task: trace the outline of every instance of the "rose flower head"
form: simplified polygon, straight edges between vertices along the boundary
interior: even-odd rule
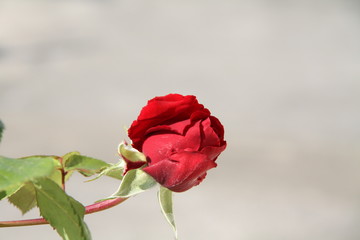
[[[197,101],[196,97],[191,95],[184,96],[179,94],[170,94],[162,97],[156,97],[148,101],[147,105],[142,109],[137,119],[132,124],[128,131],[129,138],[132,140],[132,146],[146,156],[146,162],[131,162],[124,158],[127,164],[126,171],[136,168],[142,167],[144,171],[155,179],[158,183],[172,191],[177,192],[183,192],[199,184],[205,177],[208,170],[217,166],[215,161],[219,155],[226,147],[226,141],[224,141],[224,128],[218,119],[211,115],[210,111]]]

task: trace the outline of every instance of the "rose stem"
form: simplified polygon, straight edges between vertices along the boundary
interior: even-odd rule
[[[117,198],[113,199],[110,199],[98,202],[94,204],[86,206],[85,210],[85,214],[89,214],[97,212],[111,208],[127,200],[127,198]],[[9,227],[26,226],[37,225],[48,224],[48,222],[43,218],[39,218],[35,219],[18,220],[10,221],[0,221],[0,228],[3,227]]]

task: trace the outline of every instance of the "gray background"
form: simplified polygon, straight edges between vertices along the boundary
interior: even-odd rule
[[[73,150],[111,162],[117,162],[117,144],[126,137],[123,127],[129,126],[148,99],[171,92],[193,94],[221,120],[226,129],[227,150],[218,159],[218,168],[211,170],[203,183],[187,192],[175,195],[175,210],[180,239],[193,240],[203,239],[218,240],[355,240],[360,239],[360,147],[360,81],[360,1],[211,1],[163,1],[159,0],[105,1],[55,1],[45,0],[31,1],[1,0],[0,5],[0,116],[7,127],[0,150],[1,155],[16,157],[38,154],[63,154]],[[95,240],[172,239],[173,233],[161,215],[156,197],[156,190],[151,190],[107,211],[85,217]],[[68,185],[68,193],[86,205],[114,193],[119,183],[107,178],[91,183],[83,183],[85,179],[77,174]],[[58,239],[56,233],[48,226],[0,229],[0,239]],[[0,204],[0,220],[21,219],[20,213],[3,200]],[[24,217],[39,216],[35,210]]]

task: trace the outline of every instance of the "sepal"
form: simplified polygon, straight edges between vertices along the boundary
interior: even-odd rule
[[[119,189],[109,198],[122,197],[129,197],[138,194],[147,190],[156,185],[157,182],[149,175],[142,170],[140,169],[134,169],[129,171],[125,174],[125,175],[119,187]]]
[[[159,192],[158,193],[158,197],[161,209],[162,212],[167,221],[171,226],[173,230],[175,235],[175,239],[179,239],[177,237],[177,231],[174,217],[173,210],[173,203],[172,198],[173,192],[170,190],[164,187],[160,186]]]
[[[137,169],[143,167],[146,163],[146,156],[141,152],[129,145],[124,141],[119,144],[118,151],[125,163],[125,169],[124,174],[133,169]]]
[[[146,156],[141,152],[134,148],[130,145],[124,141],[120,143],[118,149],[119,154],[128,161],[135,162],[146,162]]]
[[[123,161],[119,161],[118,163],[111,165],[104,169],[94,178],[87,181],[88,182],[96,180],[101,177],[103,176],[107,176],[120,180],[124,179],[123,178],[123,176],[125,165]]]

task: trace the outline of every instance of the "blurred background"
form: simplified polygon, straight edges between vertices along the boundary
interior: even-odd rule
[[[51,154],[62,155],[73,150],[114,163],[118,161],[117,144],[126,137],[124,126],[129,126],[148,99],[170,93],[193,94],[223,122],[229,148],[218,158],[218,167],[210,171],[206,179],[201,185],[174,197],[176,218],[180,239],[193,240],[203,239],[216,240],[360,240],[360,105],[360,2],[343,0],[288,1],[232,0],[219,1],[103,0],[82,0],[62,1],[40,0],[27,1],[0,0],[0,117],[7,127],[0,148],[0,156],[19,157],[37,154]],[[155,239],[173,239],[173,232],[161,215],[155,189],[137,196],[110,210],[85,216],[94,239],[122,240]],[[83,183],[86,179],[76,174],[67,186],[68,193],[86,205],[114,193],[119,183],[107,177],[92,183]],[[16,228],[0,228],[0,239],[60,239],[48,225]],[[4,200],[0,204],[0,220],[22,219],[21,213]],[[37,217],[39,213],[34,209],[23,218]]]

